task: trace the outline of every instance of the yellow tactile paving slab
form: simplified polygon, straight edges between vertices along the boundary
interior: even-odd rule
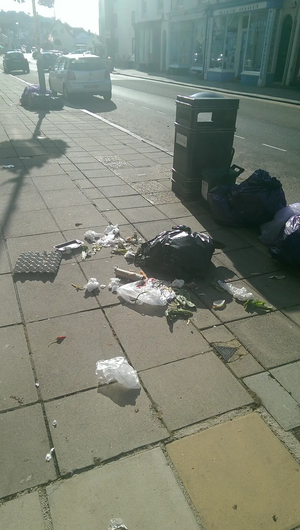
[[[257,413],[251,413],[169,444],[167,449],[181,479],[204,523],[206,530],[291,530],[300,524],[300,467],[284,446],[275,436]]]

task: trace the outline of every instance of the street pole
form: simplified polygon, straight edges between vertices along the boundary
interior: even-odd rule
[[[38,23],[38,16],[36,10],[35,0],[32,0],[32,7],[34,20],[35,28],[37,43],[37,53],[38,51],[37,60],[37,65],[38,75],[39,81],[40,91],[41,95],[46,93],[46,86],[44,70],[43,61],[40,49],[40,39]]]

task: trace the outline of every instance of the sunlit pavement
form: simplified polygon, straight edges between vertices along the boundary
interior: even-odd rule
[[[300,481],[299,407],[300,333],[299,275],[275,262],[251,230],[222,228],[214,222],[204,203],[183,203],[171,192],[171,156],[125,131],[80,109],[66,106],[62,112],[38,113],[25,110],[17,104],[24,86],[17,78],[1,75],[0,121],[1,215],[0,294],[3,302],[0,312],[1,357],[0,470],[0,519],[5,530],[108,528],[112,518],[121,518],[128,530],[219,529],[295,529],[300,523],[300,506],[298,500]],[[50,251],[60,242],[83,238],[87,229],[103,232],[109,223],[119,224],[122,237],[137,235],[144,240],[181,223],[207,233],[225,245],[213,255],[211,272],[199,281],[192,295],[197,308],[192,325],[181,319],[169,327],[162,310],[123,304],[107,287],[115,266],[138,271],[120,255],[111,256],[109,247],[82,262],[80,253],[64,256],[56,277],[38,279],[35,275],[13,275],[18,256],[25,251]],[[95,373],[95,361],[124,355],[139,374],[141,391],[128,391],[116,383],[99,387]],[[210,282],[215,277],[229,279],[275,307],[271,314],[249,313],[227,293],[216,292]],[[104,287],[90,296],[72,286],[82,286],[93,276]],[[227,304],[223,310],[212,309],[213,302],[223,296]],[[52,447],[52,459],[45,460]],[[65,336],[62,343],[55,338]]]

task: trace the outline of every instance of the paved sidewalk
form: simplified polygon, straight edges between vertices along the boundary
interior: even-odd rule
[[[280,86],[262,87],[243,85],[237,80],[224,82],[213,81],[209,81],[202,79],[195,75],[180,75],[161,73],[148,73],[133,69],[127,69],[115,68],[113,74],[120,74],[126,76],[136,77],[146,79],[154,79],[168,83],[182,84],[196,87],[198,91],[214,90],[226,93],[262,99],[280,101],[297,105],[300,105],[300,86],[294,87],[284,87]]]
[[[5,530],[107,530],[112,518],[121,518],[129,530],[215,530],[300,529],[300,393],[300,320],[299,275],[274,262],[253,231],[221,228],[212,219],[207,208],[197,203],[181,203],[170,190],[171,156],[115,126],[77,108],[66,106],[63,111],[44,114],[25,110],[17,104],[24,85],[13,76],[0,75],[0,200],[1,222],[0,251],[0,337],[1,341],[0,410],[0,521]],[[64,256],[56,277],[38,279],[34,274],[12,275],[18,256],[25,251],[51,251],[54,245],[75,238],[82,239],[88,228],[102,233],[109,223],[119,224],[121,235],[147,239],[180,223],[208,233],[226,246],[213,254],[211,270],[192,293],[197,309],[193,326],[178,320],[170,330],[162,311],[124,304],[106,288],[116,266],[129,269],[124,256],[111,255],[109,247],[83,262],[79,253]],[[128,391],[119,385],[99,386],[95,374],[95,362],[124,354],[140,376],[142,391]],[[276,307],[272,314],[249,313],[225,292],[226,306],[222,311],[212,309],[213,301],[221,297],[209,284],[213,278],[228,279]],[[89,296],[71,285],[83,286],[93,276],[106,287]],[[51,461],[47,462],[44,456],[54,447]],[[67,336],[60,344],[54,342],[57,336]]]

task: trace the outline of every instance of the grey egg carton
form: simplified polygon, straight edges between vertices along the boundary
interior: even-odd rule
[[[15,265],[13,273],[15,274],[24,273],[43,273],[56,274],[59,268],[61,262],[62,256],[61,252],[54,251],[46,252],[48,251],[39,252],[35,252],[30,251],[24,252],[19,256]]]

